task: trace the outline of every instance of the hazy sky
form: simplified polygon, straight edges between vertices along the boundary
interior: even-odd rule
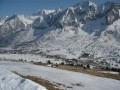
[[[73,5],[81,1],[86,1],[84,0],[0,0],[0,16],[8,16],[12,15],[16,13],[17,14],[23,14],[30,15],[35,12],[42,9],[52,9],[65,8],[69,6]],[[107,1],[109,0],[89,0],[94,2],[97,3],[102,3]],[[120,0],[112,0],[115,1],[120,2]]]

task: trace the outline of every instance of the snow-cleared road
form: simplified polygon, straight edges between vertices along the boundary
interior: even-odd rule
[[[39,77],[52,81],[63,84],[67,86],[70,86],[74,88],[67,88],[67,90],[73,89],[74,90],[119,90],[120,88],[120,81],[118,80],[116,80],[105,78],[95,76],[81,73],[74,72],[63,70],[47,67],[34,65],[27,63],[14,62],[6,61],[0,61],[0,68],[4,68],[11,71],[16,71],[23,74],[24,75],[30,75]],[[74,84],[79,84],[78,83],[82,86],[80,86]]]

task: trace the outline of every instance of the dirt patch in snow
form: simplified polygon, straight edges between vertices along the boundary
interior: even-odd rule
[[[25,76],[17,72],[14,71],[12,72],[22,77],[33,81],[45,87],[49,90],[62,90],[64,89],[59,89],[59,86],[47,80],[43,79],[33,76]]]

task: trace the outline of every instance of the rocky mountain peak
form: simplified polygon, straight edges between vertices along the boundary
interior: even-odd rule
[[[119,38],[120,34],[120,25],[119,27],[120,19],[120,3],[111,2],[107,2],[103,4],[96,4],[92,2],[88,1],[84,1],[62,10],[61,9],[57,10],[42,10],[37,12],[33,15],[31,16],[19,15],[14,15],[5,19],[0,19],[0,46],[9,46],[15,48],[24,48],[31,49],[29,48],[36,49],[43,49],[50,52],[54,52],[56,50],[64,50],[67,56],[68,53],[69,54],[77,57],[78,56],[84,51],[93,55],[96,57],[105,56],[109,56],[111,51],[116,53],[120,56],[120,42]]]
[[[55,11],[56,10],[52,10],[42,9],[44,10],[40,10],[34,13],[33,15],[36,16],[40,15],[41,16],[45,16],[51,13],[54,13]]]

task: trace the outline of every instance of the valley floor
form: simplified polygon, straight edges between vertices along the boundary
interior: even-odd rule
[[[61,86],[59,87],[69,90],[119,90],[120,85],[120,81],[118,80],[111,79],[100,77],[95,76],[81,73],[69,71],[63,70],[58,69],[49,67],[35,65],[28,63],[14,62],[8,61],[0,61],[0,68],[2,69],[6,69],[10,71],[15,71],[23,75],[28,75],[33,76],[47,80],[48,80],[59,85]]]

